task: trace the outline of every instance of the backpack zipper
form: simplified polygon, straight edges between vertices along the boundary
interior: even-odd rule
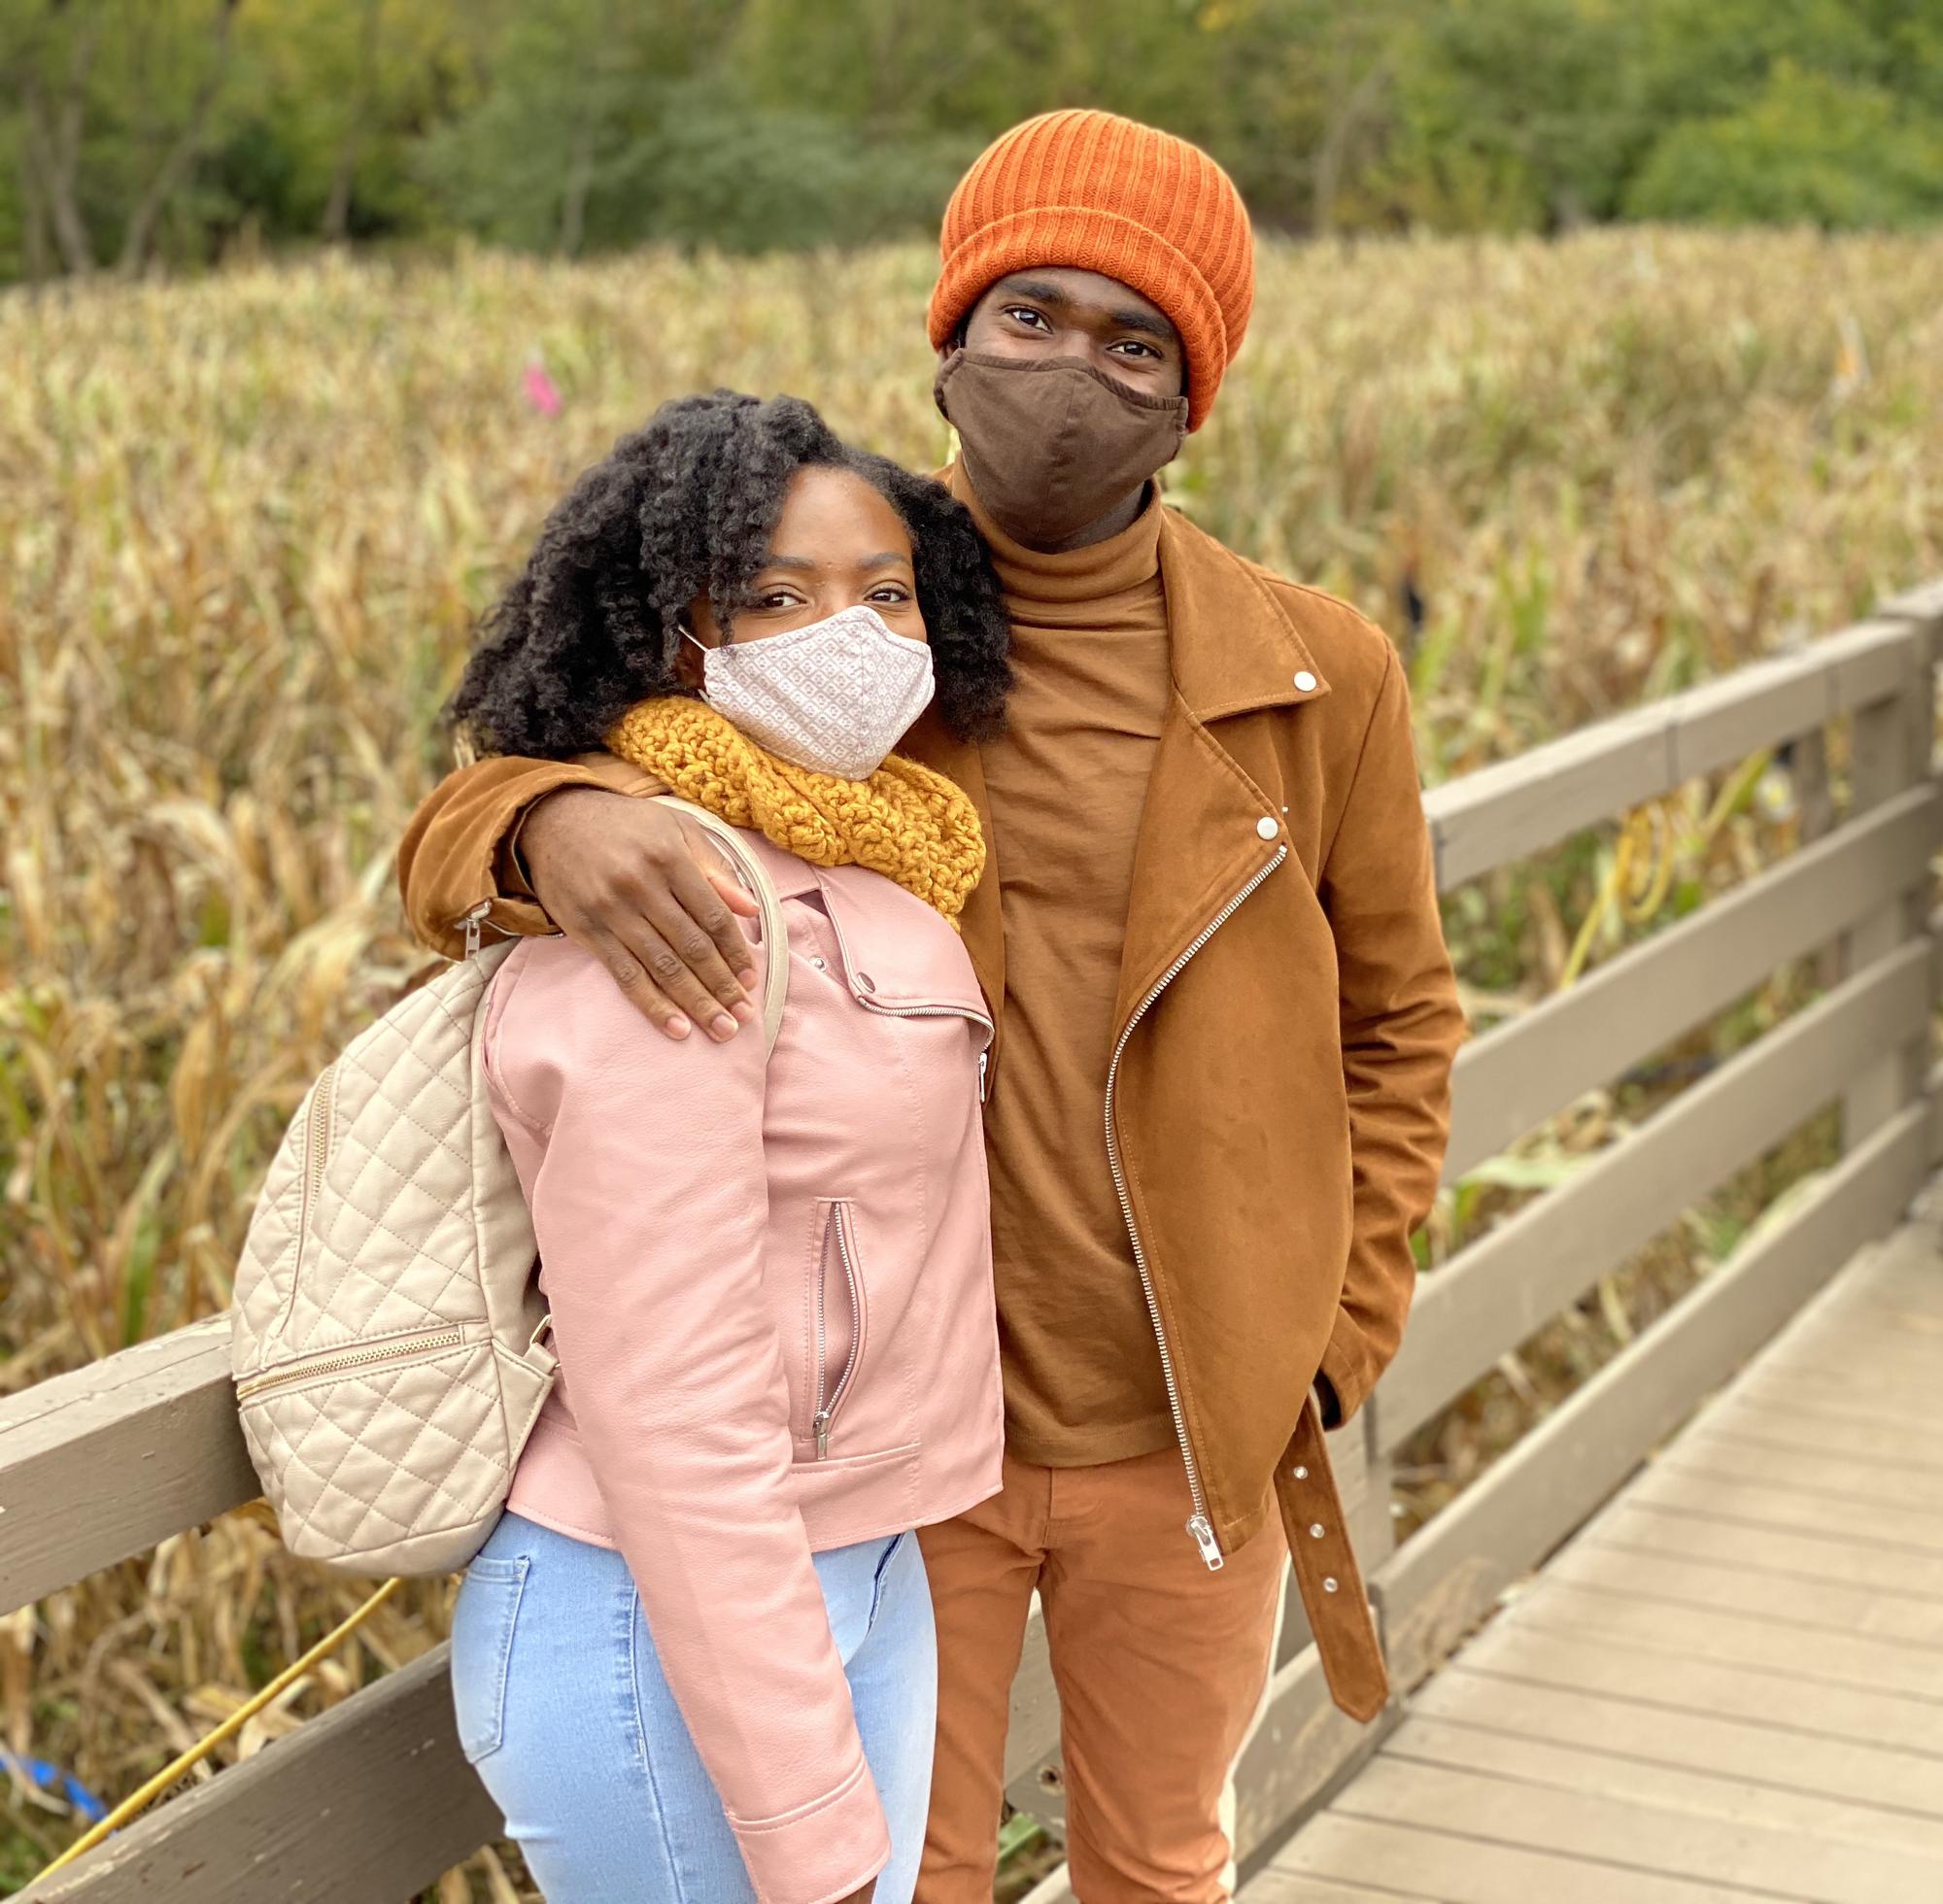
[[[271,1334],[280,1333],[293,1312],[299,1286],[301,1268],[310,1235],[311,1216],[327,1167],[331,1122],[333,1118],[337,1065],[334,1061],[321,1071],[312,1089],[303,1141],[304,1161],[299,1186],[299,1207],[295,1235],[295,1255],[290,1274],[290,1287]]]
[[[301,1193],[298,1228],[298,1256],[300,1262],[304,1243],[308,1239],[310,1214],[321,1188],[327,1164],[337,1068],[334,1062],[322,1071],[314,1088],[306,1135],[306,1165]]]
[[[463,1329],[454,1328],[364,1349],[331,1355],[239,1384],[235,1395],[239,1404],[260,1393],[291,1382],[439,1348],[461,1345],[465,1340]]]
[[[826,1262],[830,1234],[834,1231],[850,1300],[853,1320],[852,1339],[844,1369],[827,1402],[824,1397],[827,1342],[826,1278],[819,1264],[817,1302],[817,1342],[818,1396],[811,1426],[818,1460],[828,1459],[831,1423],[847,1393],[855,1374],[864,1340],[864,1316],[861,1282],[850,1248],[842,1205],[833,1203],[825,1239]]]
[[[1105,1132],[1109,1165],[1158,1347],[1169,1405],[1189,1485],[1193,1513],[1185,1525],[1210,1571],[1218,1571],[1225,1561],[1212,1528],[1196,1461],[1187,1435],[1175,1368],[1124,1173],[1114,1121],[1114,1100],[1118,1067],[1130,1036],[1154,1002],[1242,904],[1288,856],[1285,842],[1196,936],[1137,1005],[1114,1045],[1109,1064],[1105,1102]]]

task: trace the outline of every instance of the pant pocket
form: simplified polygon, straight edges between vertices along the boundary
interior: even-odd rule
[[[528,1555],[498,1556],[479,1554],[467,1566],[455,1606],[452,1636],[452,1680],[459,1742],[466,1760],[474,1765],[496,1751],[502,1743],[506,1692],[515,1626],[530,1561]]]
[[[888,1587],[893,1584],[893,1574],[907,1545],[915,1540],[914,1532],[906,1531],[891,1539],[880,1555],[874,1570],[869,1625],[873,1627],[883,1607]]]

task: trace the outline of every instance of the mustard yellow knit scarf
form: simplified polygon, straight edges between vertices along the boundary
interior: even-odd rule
[[[668,789],[734,826],[759,829],[769,840],[815,866],[858,865],[885,875],[955,923],[984,868],[986,851],[976,810],[952,781],[918,764],[893,755],[867,780],[855,781],[796,766],[755,744],[720,714],[695,698],[668,697],[642,701],[627,712],[605,736],[609,751],[660,779]]]

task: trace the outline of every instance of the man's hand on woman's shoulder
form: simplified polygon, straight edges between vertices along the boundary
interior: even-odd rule
[[[518,849],[540,905],[564,935],[599,960],[628,998],[664,1033],[679,1039],[696,1025],[724,1041],[757,1015],[744,981],[755,974],[754,951],[735,915],[755,917],[759,909],[701,829],[667,805],[580,785],[550,793],[528,811],[519,833]]]

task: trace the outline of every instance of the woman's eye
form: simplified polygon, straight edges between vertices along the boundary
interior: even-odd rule
[[[767,593],[760,597],[758,605],[763,608],[774,610],[787,608],[796,605],[798,599],[792,593],[776,591]]]
[[[872,592],[867,600],[901,604],[908,602],[911,598],[911,593],[901,585],[884,585]]]

